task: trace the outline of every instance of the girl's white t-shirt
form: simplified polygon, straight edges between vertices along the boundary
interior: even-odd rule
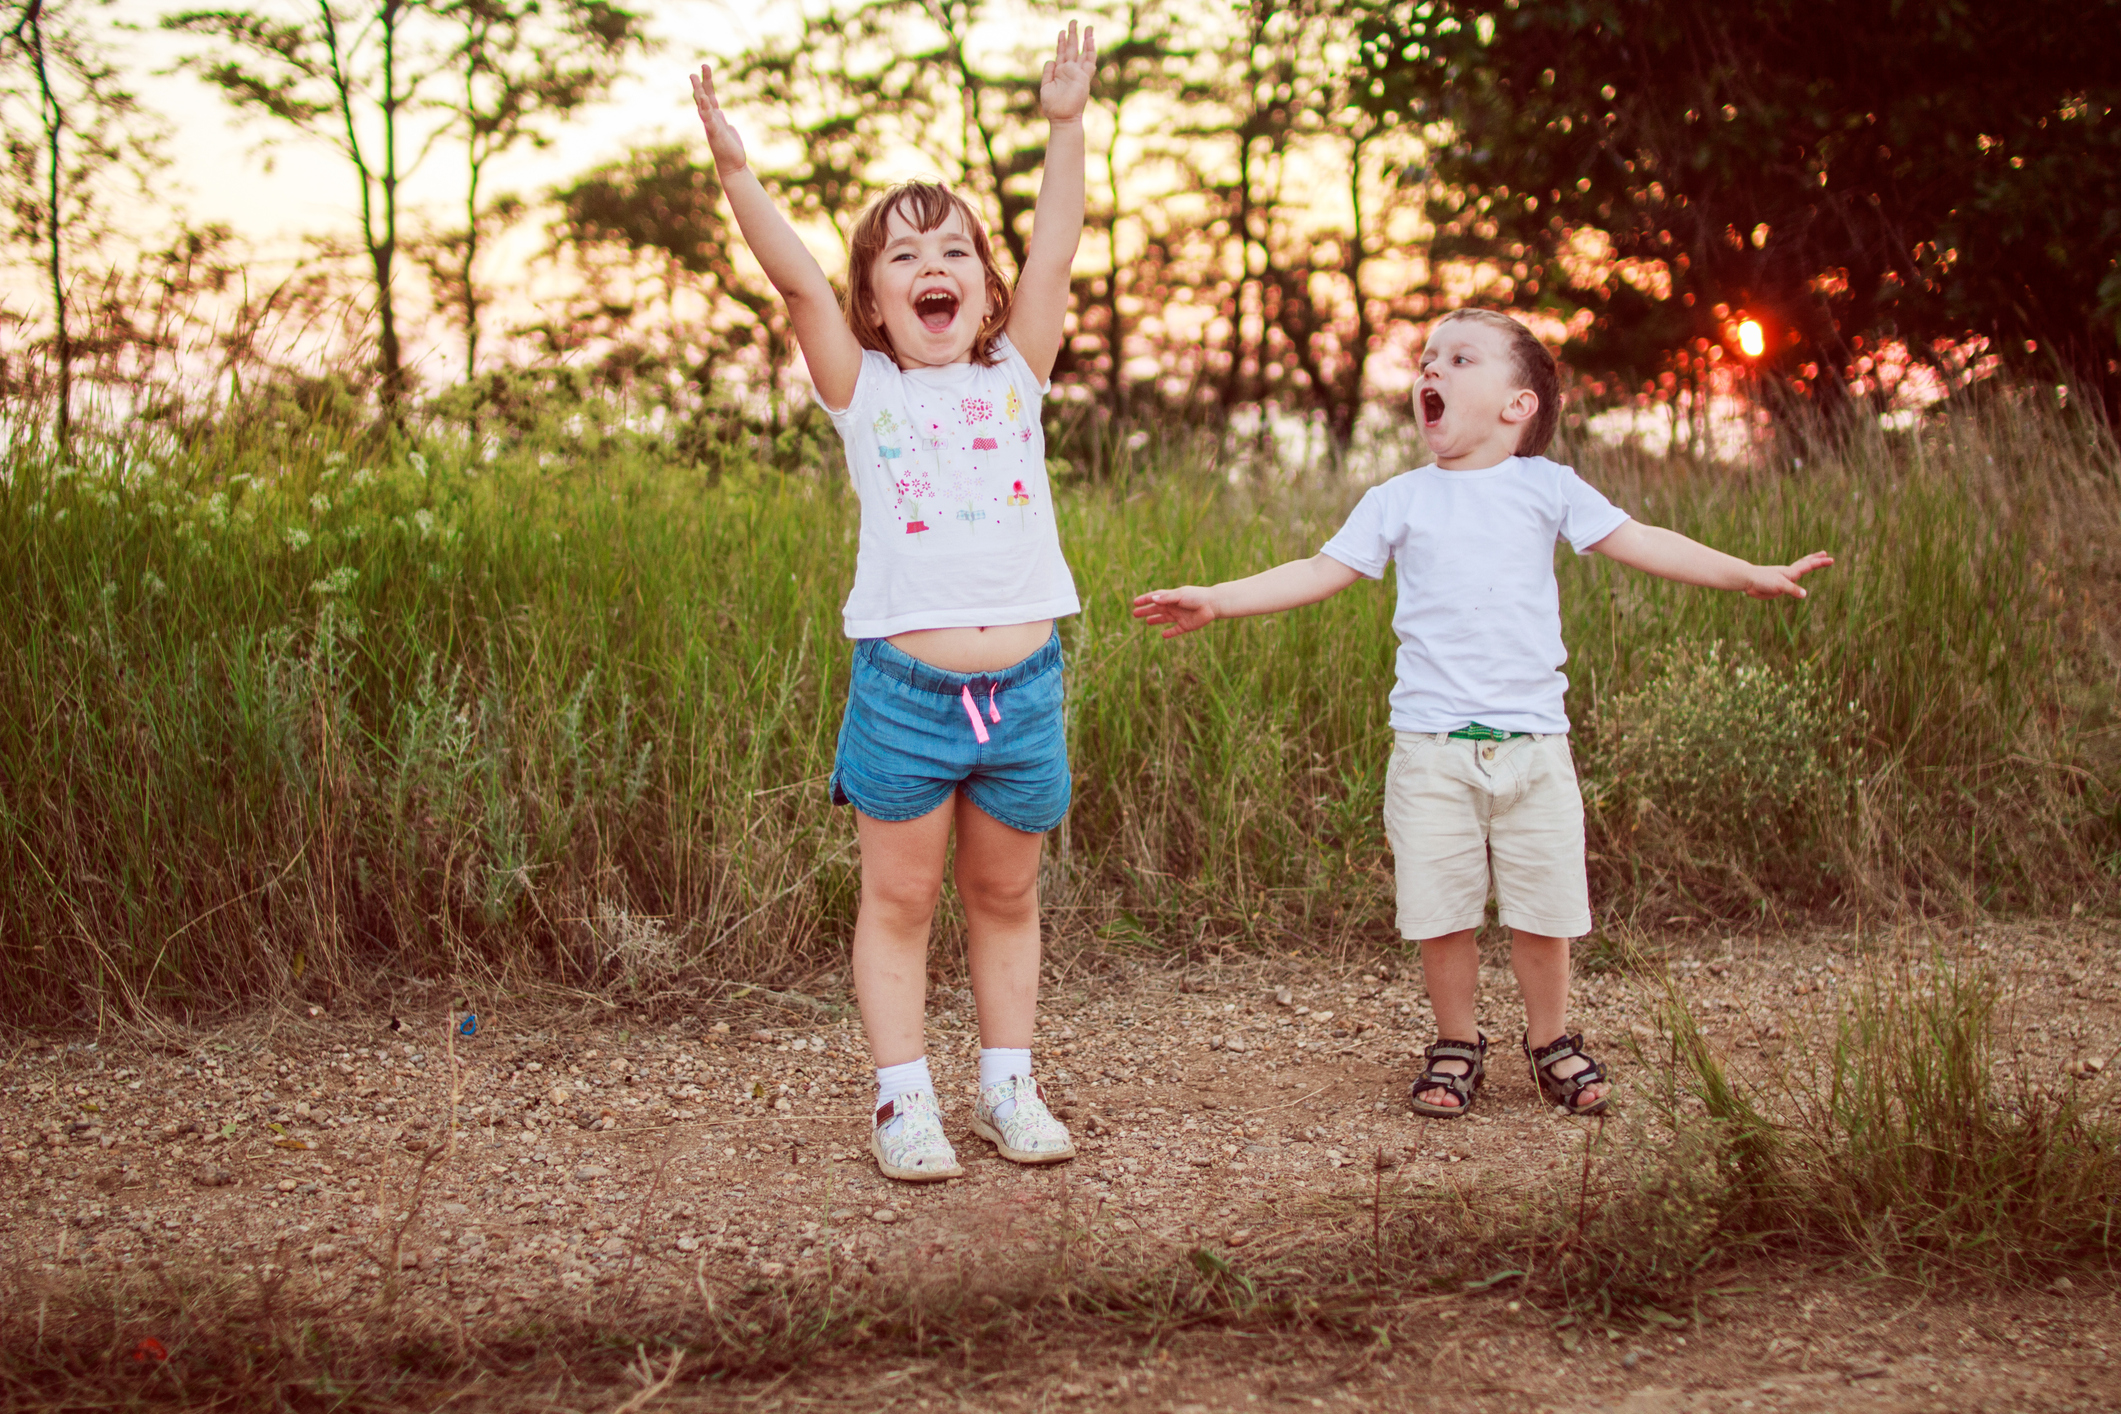
[[[1390,723],[1396,731],[1430,733],[1454,731],[1475,721],[1498,730],[1559,734],[1570,730],[1564,704],[1567,683],[1554,556],[1557,539],[1566,538],[1578,554],[1585,554],[1630,518],[1570,469],[1542,457],[1512,457],[1489,469],[1452,472],[1433,466],[1407,472],[1370,489],[1322,552],[1370,578],[1380,578],[1389,562],[1398,569],[1397,602],[1393,622],[1399,642]]]
[[[991,627],[1057,617],[1081,611],[1072,576],[1060,549],[1039,413],[1044,387],[1006,337],[999,341],[1000,362],[904,370],[882,352],[865,351],[852,398],[846,410],[826,409],[843,441],[849,473],[860,500],[861,522],[854,585],[843,609],[843,632],[855,640],[944,627]]]

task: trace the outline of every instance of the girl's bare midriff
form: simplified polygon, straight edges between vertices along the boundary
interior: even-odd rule
[[[1052,634],[1053,621],[1049,619],[1020,624],[985,627],[961,627],[911,631],[888,638],[892,646],[922,662],[948,672],[971,674],[998,672],[1022,661],[1043,646]]]

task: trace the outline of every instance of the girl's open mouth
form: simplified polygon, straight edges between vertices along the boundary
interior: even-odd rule
[[[958,297],[944,290],[931,289],[916,296],[913,302],[916,315],[925,328],[935,332],[946,330],[953,321],[960,304]]]
[[[1440,392],[1433,388],[1423,388],[1420,393],[1420,403],[1423,422],[1433,424],[1440,420],[1444,412],[1444,400]]]

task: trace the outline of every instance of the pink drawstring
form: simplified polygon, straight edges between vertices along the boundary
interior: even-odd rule
[[[988,744],[990,737],[968,683],[961,688],[961,701],[973,728],[977,741],[981,744]],[[999,689],[998,682],[990,685],[988,701],[988,715],[995,724],[999,724],[1002,719],[994,699]]]

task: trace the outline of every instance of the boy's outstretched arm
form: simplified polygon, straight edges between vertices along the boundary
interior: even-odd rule
[[[1754,598],[1807,597],[1798,582],[1806,573],[1833,565],[1832,555],[1815,552],[1787,566],[1760,566],[1713,549],[1676,532],[1630,520],[1590,548],[1629,567],[1675,581],[1703,587],[1741,591]]]
[[[786,305],[813,384],[829,408],[846,408],[852,401],[864,351],[846,322],[827,276],[750,169],[743,141],[718,103],[710,67],[704,64],[691,81],[696,105],[715,162],[718,179],[736,217],[745,240]]]
[[[1203,627],[1217,619],[1272,613],[1322,601],[1363,577],[1358,571],[1322,552],[1308,559],[1288,562],[1253,576],[1205,588],[1194,586],[1146,593],[1133,600],[1133,614],[1147,624],[1168,624],[1161,636],[1168,639]]]
[[[1045,64],[1040,87],[1040,106],[1049,123],[1049,137],[1033,221],[1033,230],[1013,298],[1007,329],[1010,340],[1041,382],[1047,378],[1060,350],[1069,300],[1072,267],[1084,221],[1086,146],[1083,119],[1097,62],[1094,31],[1071,23],[1058,38],[1054,59]]]

